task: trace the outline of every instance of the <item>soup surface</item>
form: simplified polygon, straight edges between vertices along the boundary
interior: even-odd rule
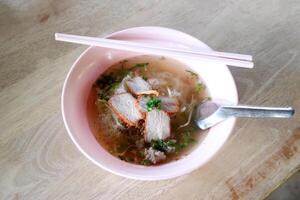
[[[124,60],[108,68],[99,78],[92,87],[89,98],[87,108],[90,127],[98,142],[110,153],[120,159],[132,163],[142,165],[157,165],[180,159],[182,156],[187,155],[204,136],[204,132],[199,131],[191,120],[192,113],[196,105],[210,98],[203,83],[198,75],[179,62],[169,58],[152,56],[140,56]]]

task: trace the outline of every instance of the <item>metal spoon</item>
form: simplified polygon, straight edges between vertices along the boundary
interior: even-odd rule
[[[232,106],[220,106],[215,103],[211,101],[207,101],[197,106],[195,114],[193,117],[193,119],[196,123],[200,129],[207,129],[215,125],[228,118],[233,117],[250,117],[261,118],[265,117],[276,118],[288,118],[292,116],[295,112],[292,107],[285,107],[287,108],[279,107],[262,107],[242,105]]]

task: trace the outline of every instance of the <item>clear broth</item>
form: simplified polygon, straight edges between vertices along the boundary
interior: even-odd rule
[[[115,64],[107,69],[102,75],[116,74],[120,75],[125,70],[131,69],[132,73],[136,73],[148,79],[157,78],[166,82],[157,89],[161,95],[168,95],[168,89],[175,89],[182,95],[178,97],[180,105],[180,111],[171,117],[171,139],[175,139],[177,144],[180,146],[175,152],[166,154],[166,159],[155,164],[144,161],[143,155],[144,148],[148,148],[150,144],[144,143],[143,149],[138,143],[143,143],[143,133],[134,128],[130,128],[125,131],[120,130],[117,126],[112,114],[106,103],[100,102],[97,93],[97,84],[95,83],[91,90],[88,101],[87,107],[87,111],[90,128],[100,145],[113,155],[121,159],[131,163],[143,165],[157,165],[177,160],[186,155],[198,144],[202,141],[206,134],[204,131],[200,131],[192,122],[187,126],[182,128],[178,128],[180,125],[185,124],[188,120],[190,112],[190,105],[192,101],[197,104],[209,98],[208,93],[201,79],[197,76],[185,65],[175,60],[169,58],[152,56],[138,56]],[[149,66],[133,69],[133,66],[140,63],[148,63]]]

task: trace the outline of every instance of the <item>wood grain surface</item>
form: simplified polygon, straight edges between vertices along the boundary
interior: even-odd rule
[[[300,165],[300,51],[300,0],[294,0],[188,0],[147,0],[143,1],[99,0],[84,1],[74,0],[0,0],[0,7],[0,184],[0,199],[165,199],[186,199],[262,199],[291,174],[298,170]],[[103,36],[115,31],[130,27],[148,25],[163,26],[177,29],[195,36],[217,50],[250,54],[254,56],[255,68],[251,70],[231,68],[238,87],[240,103],[257,105],[292,106],[296,109],[296,115],[291,119],[239,119],[230,139],[217,155],[206,165],[190,174],[178,178],[165,181],[145,182],[126,179],[109,173],[99,168],[86,159],[72,143],[65,130],[60,111],[60,96],[64,79],[71,65],[86,47],[54,41],[54,32],[62,32],[95,36]]]

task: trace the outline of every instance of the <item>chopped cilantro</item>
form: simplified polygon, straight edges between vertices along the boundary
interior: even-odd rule
[[[196,127],[192,126],[191,127],[187,127],[186,130],[186,132],[194,132],[198,129]]]
[[[149,160],[144,159],[144,160],[141,161],[141,164],[147,166],[151,165],[153,163]]]
[[[194,72],[189,70],[184,70],[189,73],[191,73],[189,74],[195,77],[198,78],[198,74]]]
[[[175,148],[176,142],[173,140],[163,141],[165,140],[152,140],[151,142],[151,146],[153,149],[165,152],[169,152],[171,150],[169,149]]]
[[[208,97],[204,97],[201,102],[202,103],[206,102],[207,101],[211,101],[212,99],[209,95]]]
[[[186,146],[190,145],[189,144],[194,142],[195,141],[192,136],[190,131],[186,132],[183,136],[183,142],[185,145]]]
[[[106,75],[104,75],[99,78],[96,82],[96,84],[99,89],[97,92],[98,100],[102,102],[107,102],[114,91],[116,89],[117,89],[121,82],[118,78],[115,78],[114,74],[110,73],[112,74]]]
[[[131,157],[120,155],[117,157],[121,160],[128,162],[132,162],[133,160],[133,158]]]
[[[149,79],[144,75],[143,74],[142,78],[147,81]]]
[[[107,102],[108,101],[110,97],[109,96],[102,93],[100,93],[99,95],[98,93],[99,100],[103,102]]]
[[[115,79],[113,74],[109,74],[111,75],[104,75],[99,78],[96,82],[96,84],[100,89],[104,89],[108,86],[113,84],[116,80],[117,79]]]
[[[201,83],[197,83],[195,87],[196,92],[200,92],[201,90],[205,89],[205,85],[204,85]]]
[[[144,70],[147,70],[147,65],[148,67],[149,63],[138,63],[136,64],[130,69],[133,70],[137,68],[144,68]]]
[[[117,146],[116,150],[118,153],[122,153],[126,151],[128,149],[129,145],[126,143],[121,143],[121,144]]]
[[[146,67],[150,64],[148,63],[139,63],[135,65],[134,68],[145,67]]]
[[[138,68],[144,68],[144,70],[146,70],[148,65],[150,64],[148,63],[139,63],[134,65],[133,67],[129,68],[125,68],[124,65],[125,61],[121,62],[122,64],[122,69],[120,73],[121,77],[119,78],[123,79],[126,76],[131,74],[132,72],[132,70],[134,70]]]
[[[180,143],[176,144],[175,145],[176,152],[178,152],[189,145],[190,144],[194,142],[195,141],[191,134],[191,133],[188,129],[183,135]]]
[[[143,158],[145,157],[145,155],[144,150],[142,150],[138,152],[139,156]]]
[[[149,99],[147,103],[146,102],[147,110],[148,112],[154,109],[154,108],[161,109],[161,100],[157,98],[153,97],[150,97],[150,101]]]
[[[123,67],[120,73],[120,74],[122,78],[130,74],[132,72],[128,69],[124,68]]]
[[[119,81],[117,81],[113,83],[110,85],[110,90],[114,90],[118,88],[121,82]]]

